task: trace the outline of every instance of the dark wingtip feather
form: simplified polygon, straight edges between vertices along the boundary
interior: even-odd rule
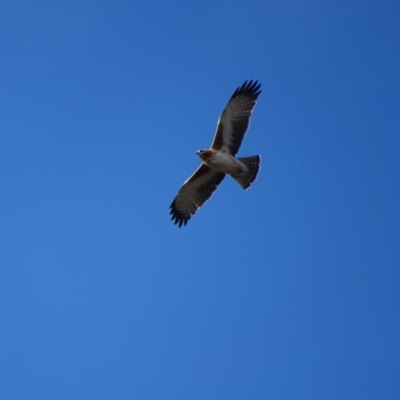
[[[247,95],[254,98],[256,100],[262,91],[260,90],[261,86],[261,82],[260,84],[257,80],[251,80],[247,81],[247,79],[243,84],[236,89],[231,98],[233,98],[238,95]]]
[[[186,217],[176,209],[175,202],[173,202],[170,206],[170,211],[171,219],[174,223],[176,226],[177,224],[180,229],[182,226],[186,226],[187,223],[190,218],[190,216],[188,217]]]

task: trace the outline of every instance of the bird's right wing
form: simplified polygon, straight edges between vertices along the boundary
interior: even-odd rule
[[[204,164],[202,164],[188,180],[183,185],[170,206],[171,219],[180,227],[186,225],[189,220],[204,203],[211,197],[213,193],[224,178],[226,174],[213,170]]]

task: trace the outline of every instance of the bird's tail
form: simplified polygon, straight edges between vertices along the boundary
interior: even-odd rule
[[[261,157],[258,155],[253,156],[238,158],[236,158],[246,166],[248,170],[239,174],[232,174],[231,176],[240,184],[243,189],[248,189],[255,180],[257,176],[260,166],[260,161]]]

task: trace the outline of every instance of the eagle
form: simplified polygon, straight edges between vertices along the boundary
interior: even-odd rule
[[[246,191],[255,180],[260,167],[260,155],[236,158],[235,156],[239,150],[249,125],[249,121],[259,95],[261,84],[256,80],[246,81],[235,90],[218,120],[216,131],[210,149],[196,151],[202,162],[200,166],[183,184],[170,206],[171,219],[180,227],[186,224],[197,211],[211,196],[228,173]]]

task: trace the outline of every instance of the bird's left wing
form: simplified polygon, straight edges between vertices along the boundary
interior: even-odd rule
[[[216,131],[211,148],[227,152],[232,155],[235,155],[238,151],[248,128],[250,118],[258,97],[261,92],[260,88],[261,84],[256,81],[249,80],[249,82],[245,81],[242,86],[237,88],[231,97],[220,117],[218,122]]]
[[[224,178],[226,174],[213,170],[204,164],[202,164],[188,180],[183,185],[170,206],[171,219],[180,227],[187,224],[189,220],[204,203],[211,197],[213,193]]]

